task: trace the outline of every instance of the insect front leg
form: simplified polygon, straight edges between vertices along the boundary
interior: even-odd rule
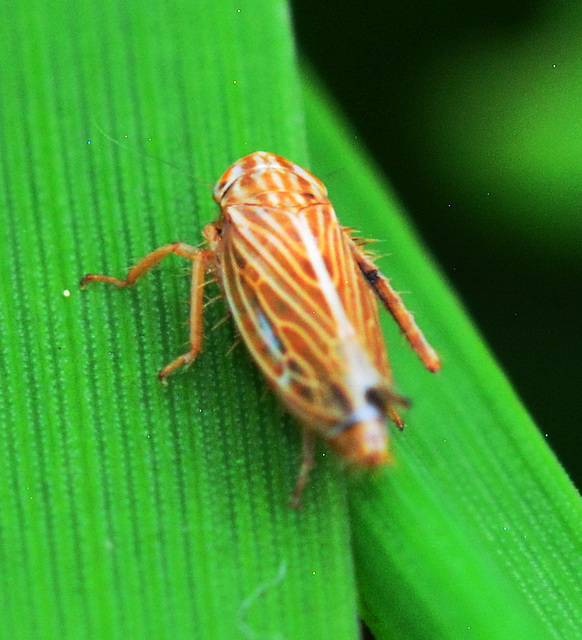
[[[383,304],[397,322],[413,349],[418,355],[426,368],[432,372],[438,371],[442,365],[436,352],[426,339],[415,321],[413,316],[404,304],[398,293],[394,290],[389,281],[380,271],[369,256],[364,253],[354,242],[352,238],[348,235],[354,257],[363,275]]]
[[[179,367],[193,361],[201,349],[202,335],[202,321],[204,277],[213,256],[211,249],[198,249],[185,243],[171,243],[155,250],[147,255],[129,270],[126,278],[122,279],[111,276],[95,274],[87,274],[80,281],[81,288],[91,282],[105,282],[120,287],[131,286],[148,271],[165,257],[172,254],[179,255],[192,261],[192,275],[190,299],[190,350],[161,369],[157,376],[162,380]]]

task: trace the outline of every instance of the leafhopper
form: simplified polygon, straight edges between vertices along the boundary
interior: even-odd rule
[[[439,359],[390,283],[348,229],[341,226],[323,184],[308,171],[279,155],[256,151],[235,162],[221,177],[214,188],[214,198],[221,210],[218,219],[204,228],[205,249],[180,242],[170,243],[151,252],[130,269],[125,279],[88,273],[81,281],[81,286],[97,281],[124,287],[132,285],[153,266],[172,253],[192,262],[191,279],[190,348],[158,373],[160,380],[195,359],[202,345],[203,289],[207,274],[219,283],[237,328],[250,353],[283,405],[301,423],[303,436],[302,461],[291,502],[296,508],[313,466],[314,437],[320,436],[344,461],[370,469],[391,462],[386,425],[388,417],[402,430],[404,424],[397,410],[408,402],[395,392],[378,316],[377,298],[391,314],[426,368],[435,373],[440,367]]]

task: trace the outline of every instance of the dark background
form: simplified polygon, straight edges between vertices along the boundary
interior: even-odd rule
[[[358,135],[397,192],[419,232],[457,292],[535,421],[578,487],[582,486],[579,441],[582,343],[578,311],[582,282],[582,37],[582,8],[545,3],[457,2],[314,3],[307,0],[293,0],[299,50],[316,69]]]

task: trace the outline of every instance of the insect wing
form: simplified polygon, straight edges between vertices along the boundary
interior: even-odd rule
[[[389,369],[378,318],[377,303],[353,258],[350,235],[340,227],[330,202],[325,202],[300,208],[230,205],[226,214],[230,223],[224,225],[222,239],[222,278],[225,292],[239,330],[252,355],[285,405],[300,419],[324,432],[344,420],[353,410],[350,383],[355,378],[364,385],[389,387]]]

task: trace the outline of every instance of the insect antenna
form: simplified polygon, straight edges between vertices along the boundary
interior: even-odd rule
[[[93,123],[99,132],[112,143],[122,148],[138,154],[142,156],[146,156],[175,170],[181,173],[212,190],[215,186],[213,184],[203,180],[194,174],[190,173],[181,167],[154,154],[142,150],[137,147],[127,144],[125,144],[116,139],[109,134],[93,119]]]

